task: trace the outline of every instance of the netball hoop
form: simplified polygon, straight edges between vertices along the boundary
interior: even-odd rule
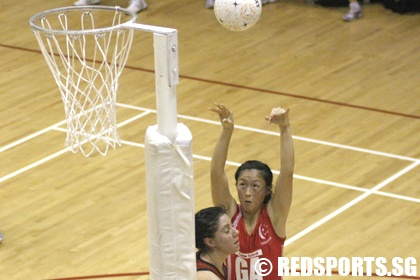
[[[116,123],[116,98],[118,86],[118,79],[125,65],[132,42],[133,30],[121,28],[122,22],[134,22],[137,17],[119,8],[105,7],[68,7],[51,10],[38,14],[31,18],[30,23],[48,65],[60,90],[65,111],[67,124],[67,134],[66,143],[69,149],[73,152],[81,151],[85,156],[91,155],[95,150],[105,156],[110,146],[114,148],[120,144]]]
[[[192,150],[192,135],[186,126],[177,122],[176,86],[179,82],[178,65],[178,42],[176,29],[139,24],[135,23],[136,15],[119,7],[97,6],[76,6],[50,10],[34,15],[30,20],[30,24],[40,46],[42,52],[60,90],[65,109],[68,129],[66,143],[69,149],[74,152],[81,151],[86,157],[96,151],[105,156],[109,148],[120,144],[116,122],[116,100],[119,78],[127,60],[135,30],[153,33],[155,68],[155,79],[157,110],[157,125],[147,128],[145,141],[147,201],[149,240],[150,279],[182,279],[191,280],[196,279],[194,222],[194,204]]]

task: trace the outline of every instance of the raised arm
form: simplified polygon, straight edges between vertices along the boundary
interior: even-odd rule
[[[289,118],[289,109],[283,109],[278,107],[273,109],[270,115],[265,117],[268,122],[279,125],[280,135],[280,165],[281,163],[280,173],[276,181],[272,197],[267,206],[268,212],[273,225],[278,236],[282,237],[286,237],[286,223],[292,200],[293,179],[294,167],[294,148]]]
[[[237,205],[229,189],[228,179],[225,170],[225,165],[227,158],[228,150],[230,141],[234,128],[234,123],[232,111],[222,104],[216,104],[208,109],[218,114],[222,126],[222,130],[217,143],[214,149],[211,162],[211,189],[213,204],[219,206],[228,207],[228,214],[231,218],[236,211]]]

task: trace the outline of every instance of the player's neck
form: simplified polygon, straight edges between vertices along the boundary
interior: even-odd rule
[[[223,271],[223,265],[225,260],[227,256],[223,254],[219,254],[216,252],[209,252],[211,253],[206,253],[201,255],[201,258],[205,261],[214,265],[223,276],[224,269]]]
[[[256,225],[262,209],[259,210],[259,211],[251,213],[247,213],[245,212],[243,213],[243,217],[245,225],[248,235],[251,235]]]

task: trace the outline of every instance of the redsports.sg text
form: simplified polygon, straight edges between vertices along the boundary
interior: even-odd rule
[[[399,257],[395,257],[389,260],[383,257],[343,257],[339,258],[333,257],[317,257],[313,258],[309,257],[278,257],[277,271],[273,271],[273,265],[270,260],[263,258],[254,263],[254,268],[258,275],[262,276],[266,276],[271,274],[275,274],[279,276],[329,276],[336,274],[343,276],[417,276],[417,263],[416,258],[412,257],[403,258]]]

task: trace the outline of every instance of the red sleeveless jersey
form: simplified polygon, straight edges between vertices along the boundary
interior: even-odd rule
[[[232,224],[239,232],[240,250],[235,254],[230,255],[227,260],[228,272],[228,280],[276,280],[283,279],[278,274],[278,258],[283,255],[283,251],[285,239],[277,236],[271,222],[265,205],[261,212],[256,225],[252,234],[248,235],[242,215],[240,205],[238,205],[238,209],[232,218]],[[268,259],[272,265],[272,270],[269,274],[264,276],[260,275],[256,269],[260,268],[264,270],[271,268],[262,260],[263,258]]]

